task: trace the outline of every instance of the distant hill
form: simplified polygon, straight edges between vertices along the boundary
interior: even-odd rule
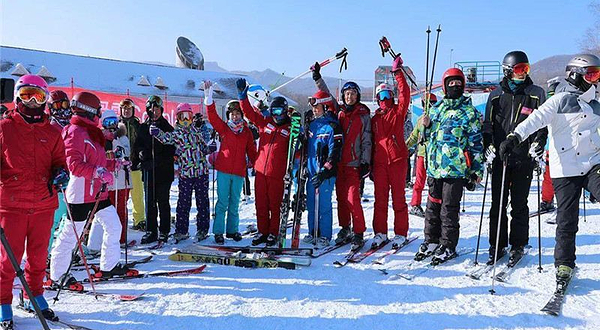
[[[532,79],[536,84],[546,88],[546,83],[548,80],[557,76],[564,77],[566,64],[575,55],[556,55],[541,60],[532,64],[531,67],[531,71],[530,75]]]

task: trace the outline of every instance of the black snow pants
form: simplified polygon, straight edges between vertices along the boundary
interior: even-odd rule
[[[455,249],[458,243],[459,235],[459,218],[460,204],[463,193],[463,188],[465,183],[465,179],[459,178],[449,178],[437,179],[428,177],[427,181],[429,189],[429,194],[425,214],[425,226],[424,231],[425,237],[425,241],[431,243],[439,243],[448,248]]]

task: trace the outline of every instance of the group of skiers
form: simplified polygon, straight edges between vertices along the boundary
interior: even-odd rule
[[[587,54],[574,57],[566,67],[566,79],[554,85],[550,99],[529,77],[530,64],[524,51],[508,52],[503,61],[504,79],[490,95],[484,117],[471,104],[463,72],[457,68],[446,69],[442,77],[443,98],[439,102],[434,94],[424,94],[424,111],[410,137],[404,129],[410,101],[410,89],[406,81],[400,56],[395,58],[392,69],[398,89],[382,83],[376,90],[378,108],[373,115],[362,101],[360,87],[352,81],[343,85],[338,103],[321,77],[319,62],[311,70],[318,91],[308,100],[312,110],[306,114],[305,126],[300,128],[285,98],[276,96],[269,105],[249,101],[247,82],[242,78],[237,81],[238,99],[229,101],[225,119],[217,114],[211,81],[203,82],[208,120],[221,139],[218,152],[211,148],[211,135],[202,116],[186,103],[177,105],[175,129],[163,116],[164,106],[161,97],[149,96],[145,108],[148,118],[142,123],[135,115],[135,103],[129,98],[120,103],[120,117],[112,110],[102,110],[99,98],[91,92],[79,92],[70,100],[64,91],[49,91],[46,81],[37,75],[23,75],[15,85],[15,109],[5,113],[0,121],[0,223],[17,262],[27,250],[25,277],[34,297],[24,297],[25,309],[35,301],[46,318],[56,318],[43,296],[48,249],[51,253],[48,288],[81,289],[81,285],[69,272],[74,249],[86,240],[89,250],[101,250],[100,264],[91,277],[104,278],[138,272],[119,262],[121,245],[127,244],[127,200],[132,194],[134,228],[146,231],[141,243],[167,242],[171,227],[169,193],[177,171],[180,183],[174,239],[187,240],[192,193],[196,194],[198,241],[207,238],[209,229],[208,160],[216,168],[217,196],[213,229],[215,243],[224,244],[225,238],[239,241],[239,200],[249,167],[255,169],[255,199],[258,233],[251,244],[276,245],[280,231],[284,178],[289,170],[290,140],[299,135],[299,151],[304,152],[309,233],[302,240],[319,248],[329,245],[333,236],[332,201],[335,186],[340,227],[334,244],[351,243],[351,251],[358,251],[365,243],[366,224],[360,197],[361,180],[371,178],[375,188],[372,249],[391,242],[398,248],[407,241],[409,210],[404,197],[410,146],[418,145],[415,182],[410,211],[425,213],[425,238],[414,259],[421,260],[431,256],[434,265],[455,258],[459,235],[459,210],[464,188],[472,190],[482,181],[485,166],[492,179],[492,203],[489,230],[489,263],[495,262],[509,251],[510,259],[519,258],[528,242],[529,214],[527,203],[534,168],[546,164],[546,139],[550,135],[548,163],[558,206],[555,257],[558,278],[569,278],[575,265],[575,238],[578,220],[578,201],[583,187],[596,196],[600,195],[600,106],[597,84],[600,79],[600,58]],[[4,244],[0,259],[0,329],[12,329],[12,285],[15,273]],[[394,215],[394,237],[388,238],[388,200],[391,192]],[[421,192],[426,181],[429,189],[425,212],[421,208]],[[256,146],[250,124],[258,128],[259,142]],[[510,235],[506,210],[510,198],[511,206]]]

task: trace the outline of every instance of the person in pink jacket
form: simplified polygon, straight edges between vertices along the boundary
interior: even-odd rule
[[[77,229],[77,235],[80,235],[85,225],[88,215],[93,210],[99,192],[99,202],[93,221],[98,223],[104,231],[100,262],[100,270],[95,273],[95,277],[109,277],[120,275],[130,274],[135,271],[119,263],[120,255],[120,246],[121,224],[115,208],[108,198],[108,190],[102,188],[113,184],[113,171],[121,165],[115,159],[107,160],[105,152],[105,138],[98,126],[98,121],[101,114],[100,101],[94,94],[87,92],[80,92],[74,96],[71,102],[73,114],[70,124],[63,131],[66,159],[69,170],[72,176],[65,192],[70,213]],[[52,250],[50,277],[52,281],[52,287],[57,288],[62,285],[65,289],[79,290],[83,288],[71,274],[66,273],[71,261],[71,253],[76,245],[77,241],[72,225],[65,225],[60,232]]]

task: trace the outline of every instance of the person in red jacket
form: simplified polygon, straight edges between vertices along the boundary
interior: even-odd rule
[[[119,263],[120,255],[120,248],[121,224],[116,210],[110,201],[108,195],[108,190],[102,188],[112,185],[114,178],[112,172],[121,167],[118,159],[107,160],[105,150],[105,138],[97,123],[101,115],[100,101],[96,95],[88,92],[79,92],[72,98],[71,105],[74,114],[68,126],[63,131],[66,158],[69,170],[72,176],[65,191],[66,198],[68,203],[70,221],[74,222],[77,235],[81,235],[86,222],[96,203],[96,197],[99,193],[98,205],[92,221],[102,227],[104,233],[101,251],[100,268],[93,276],[100,278],[106,278],[118,275],[130,274],[135,271]],[[73,229],[73,223],[62,227],[51,253],[50,274],[51,286],[58,289],[62,285],[64,289],[75,290],[81,290],[82,286],[67,270],[71,261],[72,252],[77,243],[76,233]]]
[[[336,184],[336,191],[338,206],[338,219],[341,229],[337,235],[336,244],[352,240],[352,250],[360,249],[364,244],[365,220],[360,197],[360,179],[369,176],[370,170],[372,141],[370,112],[368,107],[360,102],[360,87],[355,83],[349,80],[342,88],[342,94],[343,104],[340,105],[334,102],[335,109],[344,134],[341,159],[339,163]],[[320,74],[320,65],[316,62],[313,68],[313,78],[318,89],[331,94]],[[350,227],[352,219],[353,228]]]
[[[404,123],[410,100],[410,89],[402,72],[402,60],[399,55],[393,62],[392,71],[397,82],[398,96],[398,104],[394,104],[394,94],[391,86],[384,83],[379,85],[376,89],[377,102],[379,106],[371,120],[371,125],[373,137],[372,176],[375,186],[375,197],[373,219],[373,227],[375,234],[372,244],[372,248],[376,248],[388,241],[387,233],[388,203],[390,189],[392,194],[392,202],[394,213],[394,230],[395,236],[392,243],[397,247],[405,243],[408,230],[408,210],[405,197],[405,190],[408,153],[404,139]]]
[[[223,235],[226,230],[226,237],[239,242],[242,238],[239,229],[239,205],[242,188],[247,170],[247,157],[251,165],[256,160],[256,148],[252,134],[243,118],[243,114],[238,101],[230,101],[227,105],[227,123],[219,117],[212,97],[213,90],[211,81],[205,81],[205,104],[207,108],[208,120],[221,138],[221,145],[214,164],[217,171],[217,193],[218,199],[215,209],[215,218],[213,228],[216,244],[225,244]],[[225,216],[227,212],[227,228],[225,231]]]
[[[15,84],[15,109],[0,120],[0,224],[4,230],[9,246],[19,264],[26,249],[27,257],[25,267],[25,278],[45,318],[50,319],[58,319],[49,307],[43,295],[43,281],[45,274],[48,243],[53,220],[54,212],[58,208],[57,194],[54,186],[62,186],[69,180],[66,170],[64,143],[58,130],[50,125],[48,117],[44,112],[49,93],[47,84],[42,77],[34,75],[24,75]],[[13,299],[13,281],[16,273],[2,244],[0,250],[0,328],[5,329],[12,329],[13,319],[11,303]],[[25,307],[32,308],[27,301]]]
[[[264,243],[269,247],[276,243],[280,222],[280,207],[282,202],[284,190],[283,180],[286,170],[286,163],[290,133],[290,120],[287,101],[282,97],[275,97],[269,107],[270,117],[265,117],[254,109],[248,100],[247,95],[248,86],[245,79],[241,78],[236,81],[241,108],[246,118],[257,126],[260,135],[257,160],[254,167],[256,171],[255,182],[255,189],[256,197],[255,201],[259,236],[252,241],[253,246]]]

